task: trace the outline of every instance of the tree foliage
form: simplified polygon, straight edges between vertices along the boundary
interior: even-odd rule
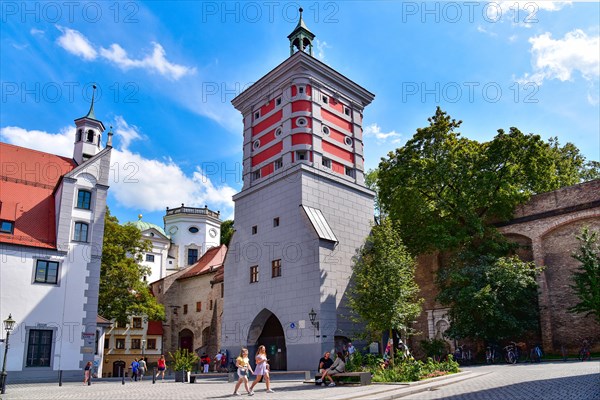
[[[111,215],[107,208],[105,219],[105,226],[101,267],[98,313],[104,317],[110,319],[115,319],[120,323],[127,323],[130,316],[137,315],[145,315],[152,320],[164,320],[164,308],[152,295],[146,282],[142,280],[144,276],[150,274],[150,269],[141,265],[143,252],[150,250],[151,246],[150,242],[143,239],[139,230],[134,225],[120,225],[117,218]]]
[[[349,305],[358,316],[360,320],[366,322],[368,330],[372,332],[386,332],[392,329],[399,330],[407,330],[409,325],[420,312],[422,299],[417,298],[419,289],[414,279],[415,261],[408,252],[403,244],[399,234],[389,219],[383,218],[380,225],[375,226],[355,259],[353,267],[353,285],[350,289]]]
[[[481,256],[477,259],[472,259],[462,263],[457,261],[450,266],[441,270],[437,278],[440,289],[438,299],[442,304],[451,306],[449,313],[452,326],[444,333],[451,338],[473,338],[492,341],[518,337],[523,334],[538,328],[537,286],[536,277],[541,271],[531,263],[524,262],[515,256],[509,257]]]
[[[509,219],[515,207],[528,200],[532,194],[549,191],[579,182],[585,169],[585,159],[574,145],[569,143],[561,147],[555,138],[545,142],[538,135],[524,134],[514,127],[507,132],[500,129],[492,141],[482,143],[462,137],[457,131],[462,122],[453,119],[438,107],[434,116],[430,118],[428,127],[418,129],[414,136],[402,147],[391,153],[380,162],[377,180],[382,211],[398,223],[403,241],[413,255],[438,250],[453,250],[463,246],[475,245],[495,235],[491,223]]]
[[[235,230],[234,229],[234,221],[232,220],[226,220],[221,224],[220,237],[220,243],[229,246],[229,243],[232,237]]]
[[[578,238],[581,244],[579,250],[571,256],[581,263],[578,269],[573,273],[572,278],[573,284],[570,286],[580,300],[578,304],[570,308],[569,311],[575,313],[582,313],[586,316],[591,315],[600,323],[600,254],[599,231],[591,231],[586,226]]]

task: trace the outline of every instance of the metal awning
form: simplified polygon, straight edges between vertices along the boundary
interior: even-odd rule
[[[325,218],[321,210],[312,207],[301,205],[300,206],[306,214],[316,232],[320,239],[327,240],[332,242],[339,243],[333,231],[328,223]]]

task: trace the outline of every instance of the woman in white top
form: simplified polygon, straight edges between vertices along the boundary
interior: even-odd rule
[[[266,349],[264,345],[260,345],[258,349],[256,356],[255,355],[256,367],[254,373],[256,377],[250,388],[250,395],[254,395],[253,389],[262,379],[264,375],[267,390],[265,391],[268,393],[275,393],[270,387],[270,380],[269,371],[268,360],[266,356]]]

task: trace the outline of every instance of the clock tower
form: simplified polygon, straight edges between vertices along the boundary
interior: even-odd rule
[[[224,270],[225,295],[222,328],[222,345],[235,355],[241,347],[248,347],[252,356],[259,345],[266,346],[271,369],[312,370],[325,349],[340,348],[362,328],[348,319],[348,287],[352,273],[352,259],[369,233],[373,222],[373,192],[364,186],[363,111],[375,96],[348,78],[312,56],[312,42],[315,36],[304,23],[300,8],[300,20],[290,36],[290,56],[234,99],[231,104],[243,115],[243,188],[235,197],[235,233],[230,243]]]

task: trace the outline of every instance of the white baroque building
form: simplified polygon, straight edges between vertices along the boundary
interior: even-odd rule
[[[106,147],[102,146],[103,123],[95,117],[93,98],[90,110],[85,116],[75,120],[74,154],[72,159],[0,142],[1,177],[0,185],[0,319],[5,320],[10,313],[17,323],[10,337],[7,361],[8,383],[26,381],[57,380],[59,370],[63,370],[63,379],[81,379],[83,366],[89,361],[94,362],[98,348],[97,321],[98,296],[108,182],[112,145],[112,132],[108,133]],[[0,348],[0,354],[4,354],[4,342]]]

